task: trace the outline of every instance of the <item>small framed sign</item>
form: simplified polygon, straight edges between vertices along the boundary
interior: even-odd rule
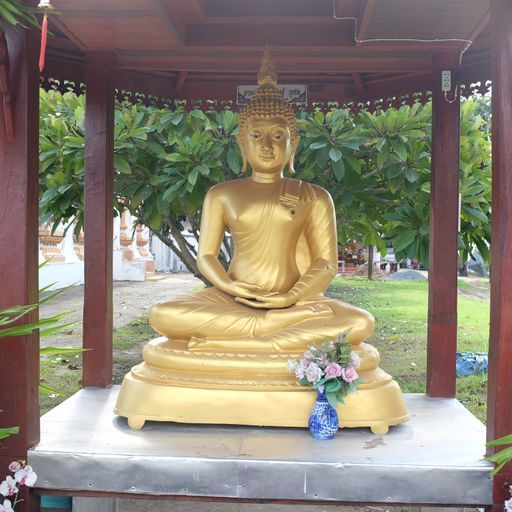
[[[283,98],[288,102],[300,106],[307,106],[307,85],[282,85],[277,85],[277,87],[283,94]],[[254,91],[259,87],[256,85],[237,85],[237,104],[242,106],[246,104]]]

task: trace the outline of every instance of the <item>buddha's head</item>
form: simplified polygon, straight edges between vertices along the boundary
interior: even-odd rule
[[[295,113],[284,100],[282,94],[277,88],[277,77],[268,48],[264,53],[258,79],[259,86],[254,92],[245,109],[241,112],[239,134],[237,138],[243,158],[243,165],[242,172],[246,171],[249,165],[254,171],[271,174],[282,172],[287,164],[292,173],[294,172],[293,161],[299,138],[296,129]]]

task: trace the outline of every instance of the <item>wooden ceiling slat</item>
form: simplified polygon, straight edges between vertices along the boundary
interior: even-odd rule
[[[357,32],[357,38],[360,42],[365,39],[373,13],[375,6],[375,0],[366,0],[365,6],[363,11]]]
[[[354,46],[352,25],[349,23],[341,25],[330,25],[296,24],[288,26],[286,31],[278,30],[272,26],[262,26],[256,27],[249,25],[217,24],[213,25],[205,24],[192,24],[187,27],[187,33],[186,42],[187,46],[209,46],[213,40],[217,46],[263,46],[268,44],[272,47],[276,47],[286,45],[323,47],[321,46],[337,47]]]
[[[134,18],[121,19],[117,18],[96,18],[92,24],[90,19],[84,17],[62,20],[61,29],[73,34],[81,41],[86,50],[104,50],[133,49],[148,50],[179,47],[179,45],[168,28],[166,21],[160,17],[154,15],[150,16],[141,16]]]
[[[473,42],[474,41],[479,37],[482,32],[486,29],[490,22],[490,13],[488,10],[469,34],[466,39]]]
[[[333,9],[332,4],[332,0],[314,0],[313,2],[309,0],[260,0],[254,2],[235,0],[206,0],[204,3],[204,11],[205,17],[213,18],[219,16],[234,18],[242,16],[260,16],[264,14],[269,17],[284,17],[291,16],[314,17],[327,17],[332,16]]]
[[[177,41],[180,46],[184,46],[184,39],[183,35],[177,28],[163,4],[161,0],[153,0],[153,4],[155,7],[155,11],[160,15],[161,15],[173,37]]]

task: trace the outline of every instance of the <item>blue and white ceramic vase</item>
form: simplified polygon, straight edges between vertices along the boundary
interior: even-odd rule
[[[317,397],[315,405],[310,415],[308,426],[313,438],[321,440],[326,440],[333,439],[335,434],[339,428],[339,422],[336,409],[331,406],[327,399],[324,388],[321,390],[317,390]]]

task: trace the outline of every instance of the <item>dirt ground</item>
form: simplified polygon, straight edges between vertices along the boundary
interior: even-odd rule
[[[113,317],[114,327],[120,327],[148,313],[152,305],[158,302],[166,301],[200,288],[204,284],[189,273],[176,273],[174,274],[158,274],[156,279],[147,280],[143,282],[114,282],[113,295],[113,301],[114,313]],[[58,344],[62,346],[79,346],[81,342],[84,290],[84,285],[70,288],[48,302],[43,304],[40,309],[40,317],[52,316],[64,312],[70,312],[63,321],[76,323],[60,333],[41,340],[43,346]]]

